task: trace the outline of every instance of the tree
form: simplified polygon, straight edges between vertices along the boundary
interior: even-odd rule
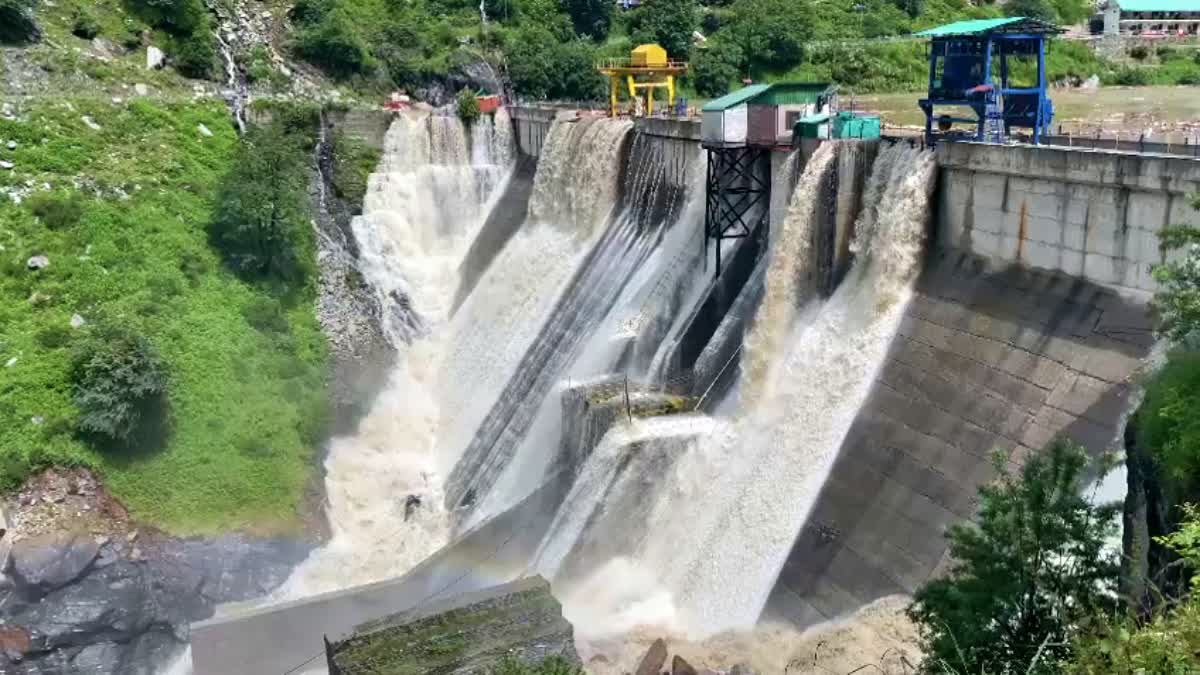
[[[712,40],[707,48],[694,50],[693,55],[690,76],[698,95],[709,97],[716,97],[727,93],[731,84],[738,79],[744,67],[744,56],[740,48],[735,45],[716,40]]]
[[[1145,398],[1134,419],[1157,463],[1163,470],[1166,490],[1174,497],[1192,494],[1200,483],[1200,417],[1197,413],[1200,408],[1200,352],[1178,350],[1170,354],[1166,363],[1147,385]]]
[[[698,24],[698,12],[695,0],[649,0],[632,12],[630,20],[630,31],[634,44],[656,43],[663,47],[670,57],[680,59],[689,52],[692,41],[692,36]]]
[[[810,5],[804,0],[738,0],[732,7],[733,21],[725,30],[747,59],[747,66],[753,74],[758,75],[765,71],[779,71],[788,69],[800,63],[803,53],[803,44],[811,38],[814,21]]]
[[[1156,267],[1153,274],[1160,287],[1153,299],[1160,318],[1160,331],[1171,340],[1194,348],[1200,347],[1200,229],[1181,225],[1167,228],[1160,234],[1161,245],[1164,251],[1182,251],[1184,255],[1175,261]],[[1200,211],[1200,194],[1193,198],[1193,208]]]
[[[456,108],[458,116],[465,126],[469,126],[479,119],[481,113],[480,107],[477,96],[469,89],[464,88],[456,95]]]
[[[563,0],[563,6],[570,18],[575,31],[578,34],[587,36],[595,40],[605,40],[610,30],[614,3],[610,0]]]
[[[159,441],[166,422],[168,380],[165,369],[157,352],[145,338],[123,328],[109,328],[101,331],[85,342],[74,354],[71,366],[72,399],[79,413],[77,428],[83,435],[95,438],[108,447],[127,448],[136,443]]]
[[[276,112],[278,119],[264,127],[253,127],[243,138],[232,172],[227,176],[219,195],[215,216],[209,227],[210,239],[231,269],[246,279],[280,282],[286,285],[302,285],[309,272],[312,241],[308,204],[307,155],[303,146],[304,139],[291,124],[300,118]]]
[[[507,70],[515,89],[523,96],[539,99],[596,100],[603,98],[604,82],[594,69],[595,48],[588,41],[577,39],[562,43],[549,31],[539,26],[529,26],[521,29],[514,35],[507,56]]]
[[[40,31],[36,23],[33,10],[34,0],[0,0],[0,43],[15,43],[32,42],[40,39]]]
[[[1057,10],[1046,0],[1010,0],[1004,7],[1005,13],[1009,16],[1034,18],[1052,23],[1058,21]]]
[[[320,21],[302,30],[297,43],[298,51],[307,59],[315,63],[335,76],[344,77],[364,72],[372,65],[372,59],[366,43],[351,17],[339,8],[322,16]]]
[[[978,525],[956,525],[948,531],[949,549],[953,562],[948,574],[919,588],[909,613],[920,629],[926,672],[997,673],[1055,673],[1059,662],[1070,653],[1070,642],[1090,617],[1112,614],[1118,568],[1115,558],[1103,549],[1106,537],[1113,531],[1117,505],[1095,506],[1081,494],[1081,479],[1087,460],[1082,450],[1064,442],[1055,442],[1041,454],[1030,459],[1016,478],[1002,470],[999,483],[981,488]]]

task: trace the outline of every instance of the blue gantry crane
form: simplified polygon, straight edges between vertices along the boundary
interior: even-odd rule
[[[932,144],[956,122],[976,125],[975,140],[1004,143],[1013,128],[1030,128],[1034,144],[1049,129],[1054,111],[1048,94],[1045,63],[1046,39],[1062,32],[1057,26],[1025,16],[961,21],[918,32],[915,36],[930,38],[928,96],[917,102],[926,115],[925,130],[927,141]],[[974,117],[958,117],[935,110],[940,106],[968,107],[974,112]]]

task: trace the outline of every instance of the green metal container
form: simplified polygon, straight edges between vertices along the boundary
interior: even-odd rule
[[[793,128],[793,138],[798,139],[807,138],[811,139],[818,138],[830,138],[830,115],[826,113],[820,113],[801,118],[796,122]]]
[[[878,115],[867,115],[850,112],[839,112],[833,120],[833,137],[839,139],[853,139],[857,138],[868,139],[879,139],[881,134],[881,122]]]

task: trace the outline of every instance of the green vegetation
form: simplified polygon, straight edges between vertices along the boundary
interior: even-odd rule
[[[997,673],[1058,673],[1058,662],[1070,654],[1070,643],[1090,616],[1111,614],[1118,566],[1115,557],[1105,552],[1103,543],[1112,531],[1118,505],[1093,506],[1081,493],[1086,457],[1083,450],[1058,441],[1026,463],[1018,478],[1002,472],[999,483],[981,488],[978,524],[953,526],[947,534],[954,563],[945,577],[929,582],[917,592],[909,615],[920,625],[926,672]]]
[[[145,338],[120,328],[108,328],[92,332],[80,345],[72,360],[69,376],[72,387],[72,399],[78,411],[77,427],[81,435],[94,438],[100,447],[110,447],[117,450],[143,450],[148,447],[158,448],[165,441],[168,381],[164,365],[158,353]],[[50,348],[61,346],[68,340],[67,333],[60,327],[55,327],[58,338],[52,341],[41,340],[42,346]]]
[[[456,107],[457,115],[464,124],[468,126],[477,121],[481,113],[478,99],[474,92],[468,89],[463,89],[458,94],[456,98]]]
[[[669,55],[683,55],[688,53],[692,42],[692,35],[698,24],[698,9],[695,0],[656,0],[643,4],[628,14],[627,29],[634,44],[657,43],[665,49]]]
[[[233,166],[220,191],[215,214],[209,226],[210,241],[221,254],[229,268],[246,280],[267,282],[278,286],[285,292],[302,288],[312,272],[313,240],[307,191],[309,155],[315,119],[309,127],[302,121],[277,118],[271,124],[250,129],[244,138],[234,159]]]
[[[0,0],[0,43],[19,43],[30,42],[38,39],[40,33],[33,14],[34,0]]]
[[[508,657],[490,671],[490,675],[579,675],[583,674],[583,669],[561,657],[551,656],[533,666],[513,657]]]
[[[1200,352],[1180,350],[1171,354],[1163,368],[1155,375],[1147,386],[1146,396],[1135,420],[1162,470],[1167,483],[1166,487],[1177,501],[1193,497],[1200,489],[1200,414]]]
[[[334,137],[333,150],[332,181],[337,196],[350,204],[361,205],[368,188],[368,176],[375,170],[380,160],[381,153],[360,140],[338,132]]]
[[[128,0],[131,7],[140,18],[151,26],[165,31],[171,37],[167,50],[168,55],[172,57],[176,69],[187,77],[206,78],[214,71],[215,55],[208,11],[202,0]]]
[[[15,168],[0,173],[0,190],[20,195],[27,185],[49,184],[53,191],[20,201],[0,197],[0,298],[0,485],[13,486],[31,470],[52,464],[93,467],[134,516],[178,533],[207,532],[239,527],[268,532],[296,528],[299,502],[312,474],[312,454],[324,430],[326,345],[314,316],[310,287],[291,287],[285,296],[270,285],[243,281],[226,270],[207,238],[221,189],[236,162],[248,161],[221,101],[170,105],[139,99],[117,105],[102,100],[72,99],[24,103],[18,120],[0,120],[0,138],[18,141],[17,149],[3,152]],[[165,381],[170,434],[161,448],[138,436],[151,395]],[[81,430],[139,440],[116,449]],[[50,264],[38,270],[27,269],[28,258],[42,254]],[[114,345],[103,337],[114,326],[127,336]],[[137,397],[118,391],[123,382],[138,382]],[[201,123],[214,133],[210,138],[197,130]],[[89,128],[85,115],[100,128]]]
[[[1130,619],[1118,619],[1078,642],[1073,660],[1065,665],[1064,672],[1070,675],[1190,675],[1196,672],[1197,657],[1200,653],[1200,584],[1200,574],[1192,577],[1193,595],[1177,605],[1164,607],[1149,620],[1140,624]],[[1193,507],[1184,504],[1185,519],[1178,531],[1160,539],[1161,543],[1174,550],[1194,573],[1200,566],[1200,513]]]

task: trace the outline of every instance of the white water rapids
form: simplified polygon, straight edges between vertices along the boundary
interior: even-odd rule
[[[383,307],[383,330],[399,353],[387,384],[353,435],[330,440],[325,468],[331,539],[301,564],[270,599],[277,602],[400,576],[443,546],[459,531],[443,499],[475,507],[474,523],[511,505],[537,486],[557,456],[563,432],[558,398],[567,381],[608,376],[621,367],[639,379],[664,371],[668,340],[705,297],[711,272],[702,268],[703,159],[695,152],[675,158],[693,178],[668,209],[659,204],[664,173],[631,174],[632,122],[591,117],[556,120],[542,148],[525,221],[493,258],[458,310],[453,309],[462,260],[503,192],[516,160],[511,123],[503,110],[466,130],[455,117],[424,113],[405,114],[394,120],[360,217],[351,224],[360,251],[359,270]],[[902,144],[882,148],[867,182],[852,248],[857,257],[845,279],[827,299],[818,298],[814,252],[825,177],[837,168],[836,153],[859,150],[829,142],[809,158],[770,244],[762,299],[745,338],[738,394],[719,417],[696,413],[616,420],[581,466],[529,569],[549,577],[582,646],[609,641],[648,629],[695,639],[754,626],[896,331],[920,266],[934,166],[931,154]],[[671,214],[669,223],[648,223],[651,207]],[[421,507],[406,513],[407,496],[420,497]]]
[[[819,183],[834,157],[829,144],[811,157],[792,197],[782,230],[776,234],[767,275],[767,291],[747,341],[742,398],[732,419],[715,423],[712,433],[701,437],[655,483],[645,522],[623,523],[624,531],[650,532],[620,555],[594,560],[590,574],[557,576],[567,613],[582,640],[605,640],[639,625],[656,625],[665,631],[698,639],[728,629],[747,629],[755,624],[786,557],[809,512],[896,331],[920,265],[934,166],[932,154],[900,145],[881,150],[868,184],[867,195],[879,201],[865,210],[857,228],[859,258],[835,294],[824,302],[813,300],[808,255]],[[560,526],[549,535],[538,570],[551,576],[564,572],[558,565],[580,518],[625,513],[608,496],[604,505],[568,499],[565,509],[584,507],[586,514],[559,514]],[[581,479],[611,471],[613,442],[607,436],[582,471]],[[608,433],[619,437],[635,432],[617,427]]]

